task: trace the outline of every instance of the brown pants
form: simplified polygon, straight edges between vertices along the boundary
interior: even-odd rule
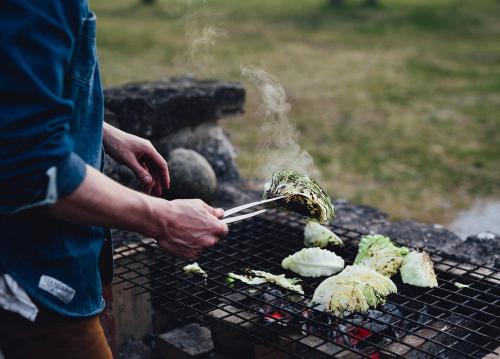
[[[34,323],[29,321],[14,313],[0,309],[0,348],[6,359],[29,359],[33,358],[48,359],[68,358],[75,359],[112,359],[112,355],[97,315],[87,318],[69,318],[44,309],[39,305],[40,310],[37,319]]]

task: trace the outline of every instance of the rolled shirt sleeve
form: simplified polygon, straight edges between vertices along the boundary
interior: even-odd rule
[[[35,1],[17,0],[7,0],[2,2],[0,16],[0,213],[13,213],[34,207],[51,205],[74,191],[84,179],[86,164],[72,149],[73,145],[70,133],[74,105],[67,93],[68,73],[78,31],[80,10],[77,2],[61,0],[39,0]]]

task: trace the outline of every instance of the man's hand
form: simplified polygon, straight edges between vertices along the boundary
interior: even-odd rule
[[[158,153],[150,141],[144,139],[120,130],[108,124],[105,124],[103,141],[106,152],[114,159],[118,162],[130,168],[142,184],[144,192],[155,196],[162,196],[169,187],[170,183],[169,173],[167,163],[163,157]]]
[[[217,243],[220,237],[228,234],[228,226],[219,220],[224,214],[223,209],[216,209],[197,199],[189,200],[176,200],[167,202],[158,199],[153,212],[160,210],[153,216],[158,220],[159,226],[149,235],[157,240],[162,247],[171,252],[190,259],[197,257],[203,250],[212,246]]]
[[[220,237],[226,235],[228,231],[228,226],[219,220],[224,214],[223,210],[213,208],[200,200],[179,200],[169,201],[137,192],[118,183],[88,165],[85,179],[79,187],[71,194],[59,201],[47,211],[50,215],[63,220],[84,225],[94,225],[133,231],[156,239],[162,247],[173,253],[188,258],[192,258],[200,254],[202,250],[214,245]]]

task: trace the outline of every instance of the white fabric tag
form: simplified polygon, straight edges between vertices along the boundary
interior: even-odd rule
[[[31,300],[27,294],[9,274],[0,275],[0,307],[8,311],[20,314],[23,317],[31,321],[35,321],[38,313],[38,308]]]
[[[76,293],[74,289],[60,281],[52,277],[46,275],[42,275],[39,282],[38,287],[43,290],[53,295],[59,299],[67,305],[73,298]]]

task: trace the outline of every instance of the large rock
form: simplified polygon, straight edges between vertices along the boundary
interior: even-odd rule
[[[336,216],[332,223],[332,224],[356,230],[365,233],[376,233],[383,227],[389,225],[388,215],[380,210],[373,207],[362,205],[356,205],[343,199],[339,199],[334,201]]]
[[[189,149],[179,148],[171,152],[168,157],[171,182],[171,188],[168,194],[169,198],[199,198],[207,202],[212,202],[215,198],[217,187],[217,180],[214,170],[205,158],[197,152]]]
[[[450,248],[455,245],[461,242],[460,237],[444,228],[443,226],[435,224],[429,224],[410,221],[396,221],[380,229],[379,232],[397,240],[400,243],[412,246],[440,252],[447,254],[451,253]]]
[[[469,236],[465,241],[459,243],[450,249],[453,256],[463,260],[467,260],[475,264],[489,266],[500,270],[500,235],[489,232],[483,232],[478,234]]]
[[[206,123],[198,126],[184,129],[162,139],[156,143],[156,147],[162,155],[166,155],[176,148],[185,148],[194,150],[203,155],[213,168],[219,181],[232,181],[240,178],[235,160],[236,154],[230,140],[224,132],[222,128],[213,123]]]
[[[245,88],[239,83],[210,80],[196,80],[190,77],[181,77],[155,82],[139,83],[110,88],[105,91],[105,101],[108,118],[112,118],[114,123],[124,130],[146,138],[157,139],[170,134],[180,129],[197,125],[224,117],[242,113],[245,100]]]

